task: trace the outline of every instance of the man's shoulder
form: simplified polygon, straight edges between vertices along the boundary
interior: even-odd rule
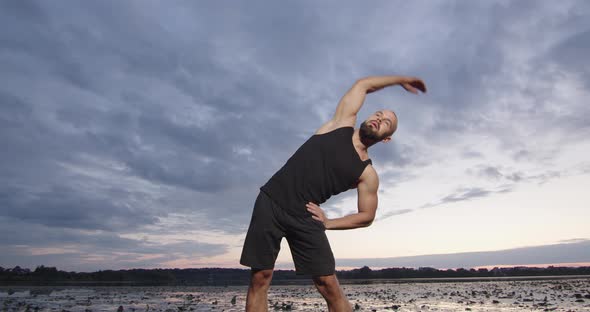
[[[360,183],[368,183],[372,184],[374,183],[378,184],[379,182],[379,177],[377,172],[373,166],[372,164],[368,164],[365,168],[360,177],[359,180]]]
[[[354,129],[355,121],[357,120],[350,118],[343,120],[332,119],[322,125],[315,133],[317,135],[328,133],[336,129],[340,128],[349,127],[353,127]]]

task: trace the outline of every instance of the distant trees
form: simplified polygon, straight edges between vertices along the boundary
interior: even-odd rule
[[[60,272],[58,271],[56,267],[46,267],[42,265],[39,266],[38,265],[34,271],[33,270],[33,275],[39,277],[39,278],[54,279],[59,277],[60,276]]]
[[[48,267],[41,265],[36,267],[34,271],[18,266],[11,268],[0,268],[0,284],[47,285],[67,285],[71,284],[96,285],[215,285],[219,286],[230,285],[244,285],[248,283],[250,278],[250,270],[243,269],[204,268],[194,269],[158,269],[104,270],[88,273],[67,272],[59,270],[55,267]],[[479,278],[492,277],[522,276],[575,275],[590,275],[590,267],[556,267],[552,266],[545,268],[523,267],[480,269],[449,269],[441,270],[429,267],[411,268],[389,268],[374,270],[366,266],[356,269],[336,272],[339,278],[345,280],[397,279],[412,278],[446,278],[469,277]],[[273,275],[273,284],[295,284],[309,281],[309,276],[297,275],[291,270],[276,270]]]

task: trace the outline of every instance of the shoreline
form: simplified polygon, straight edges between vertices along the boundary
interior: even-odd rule
[[[479,282],[518,281],[566,280],[575,279],[590,279],[590,275],[552,275],[548,276],[509,276],[487,277],[467,277],[417,278],[381,279],[377,278],[373,279],[339,279],[339,282],[344,285],[360,285],[383,284],[400,284],[423,283],[456,283]],[[231,283],[233,281],[217,282],[209,284],[153,284],[142,282],[124,281],[57,281],[54,283],[50,282],[42,284],[22,283],[4,283],[0,284],[0,289],[9,288],[48,287],[221,287],[248,286],[243,281]],[[271,285],[278,286],[286,286],[293,285],[297,286],[306,285],[311,283],[311,276],[307,279],[283,279],[271,282]]]
[[[447,282],[437,279],[428,283],[413,280],[400,283],[345,284],[343,288],[351,305],[360,310],[381,312],[386,311],[414,312],[423,311],[470,311],[493,312],[548,311],[564,312],[573,311],[590,311],[590,276],[574,278],[561,276],[546,276],[531,280],[494,280],[478,281],[462,279],[457,282]],[[163,311],[168,312],[243,311],[247,298],[246,286],[162,286],[132,287],[126,286],[114,287],[104,286],[84,287],[72,286],[40,286],[0,287],[0,301],[4,311],[36,311],[41,312],[64,311]],[[327,311],[325,300],[313,285],[309,283],[304,285],[275,285],[269,289],[268,298],[269,310],[312,312]]]

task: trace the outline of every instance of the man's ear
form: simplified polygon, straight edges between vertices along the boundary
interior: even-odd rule
[[[382,143],[386,143],[390,141],[391,140],[391,136],[387,137],[381,140]]]

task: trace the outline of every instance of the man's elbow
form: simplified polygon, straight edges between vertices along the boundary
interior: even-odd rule
[[[373,216],[366,218],[362,223],[362,227],[368,227],[372,224],[374,220],[374,216]]]
[[[355,83],[353,87],[354,88],[360,92],[366,94],[374,92],[383,88],[384,86],[375,85],[375,81],[370,78],[372,77],[367,77],[359,79],[358,79]]]
[[[364,77],[357,80],[355,82],[353,86],[353,88],[357,89],[360,91],[365,92],[369,91],[372,87],[368,77]]]

